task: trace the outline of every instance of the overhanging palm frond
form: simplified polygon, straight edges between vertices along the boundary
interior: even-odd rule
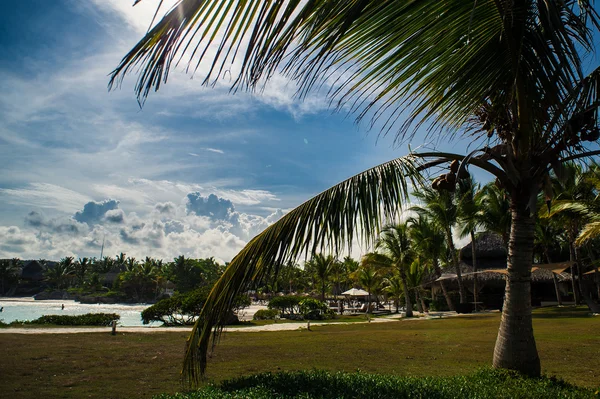
[[[544,209],[540,209],[540,217],[551,217],[556,215],[560,213],[568,212],[572,214],[577,214],[582,216],[586,216],[589,212],[589,206],[582,202],[573,201],[565,200],[557,200],[552,203],[549,213]]]
[[[600,220],[594,220],[584,225],[580,233],[575,242],[576,245],[580,246],[584,244],[590,240],[600,236]]]
[[[419,159],[409,155],[380,165],[354,176],[314,197],[293,210],[250,241],[230,263],[222,276],[214,286],[188,340],[184,363],[183,376],[192,385],[196,384],[206,368],[206,355],[211,342],[215,343],[233,305],[234,297],[248,289],[251,282],[259,281],[271,272],[277,272],[278,266],[303,254],[313,253],[325,245],[336,252],[351,245],[357,230],[361,230],[361,239],[368,241],[376,234],[385,220],[393,218],[400,212],[401,206],[408,197],[411,187],[423,183],[417,170]]]
[[[475,112],[490,101],[506,105],[514,94],[511,87],[519,75],[527,76],[528,104],[532,113],[547,112],[540,104],[540,92],[553,99],[571,91],[571,82],[580,75],[580,61],[571,40],[574,36],[586,48],[594,47],[586,24],[577,16],[587,10],[588,19],[596,23],[597,16],[589,1],[546,2],[530,1],[518,6],[495,0],[401,1],[361,0],[345,1],[300,1],[180,0],[138,43],[123,59],[111,75],[110,87],[119,85],[125,75],[133,71],[139,75],[135,90],[140,101],[166,81],[173,66],[185,57],[187,68],[196,71],[201,64],[208,67],[204,83],[214,82],[239,59],[241,65],[235,73],[234,87],[255,88],[263,78],[267,79],[279,70],[298,82],[300,95],[324,84],[330,86],[329,94],[340,106],[345,104],[361,118],[372,110],[374,120],[382,119],[384,130],[391,128],[409,104],[409,115],[401,130],[405,132],[412,123],[431,119],[433,124],[456,127],[463,125]]]

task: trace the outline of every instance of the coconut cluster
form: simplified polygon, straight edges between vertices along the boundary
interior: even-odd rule
[[[465,167],[459,172],[459,168],[460,164],[458,160],[454,160],[451,164],[449,173],[440,176],[433,180],[432,184],[432,188],[439,191],[444,191],[455,192],[457,179],[463,180],[469,178],[469,174]]]

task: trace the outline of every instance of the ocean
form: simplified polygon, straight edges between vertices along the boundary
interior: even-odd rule
[[[80,315],[88,313],[115,313],[121,316],[119,325],[128,327],[133,326],[143,326],[141,318],[141,312],[149,306],[148,304],[83,304],[70,300],[44,300],[36,301],[32,298],[0,298],[0,308],[4,309],[0,313],[0,319],[7,323],[17,320],[27,321],[36,319],[44,315]],[[155,326],[159,326],[163,323],[154,322],[145,326],[150,327]]]

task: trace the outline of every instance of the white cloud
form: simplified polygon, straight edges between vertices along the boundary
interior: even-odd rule
[[[222,154],[224,154],[224,151],[219,149],[211,148],[205,148],[206,151]]]

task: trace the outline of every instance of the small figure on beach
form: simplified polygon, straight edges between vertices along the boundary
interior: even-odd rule
[[[3,309],[5,308],[1,307],[0,308],[0,312],[3,312]]]
[[[64,310],[65,307],[63,303],[61,306],[61,310]]]

